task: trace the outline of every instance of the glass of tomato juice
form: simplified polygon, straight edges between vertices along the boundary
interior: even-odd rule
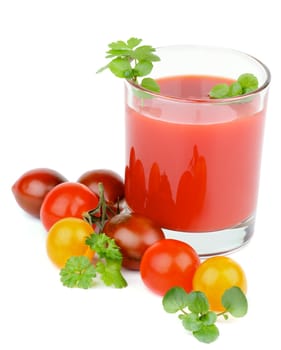
[[[152,74],[160,86],[160,93],[154,93],[144,89],[130,81],[125,81],[126,113],[126,160],[125,183],[126,202],[131,210],[148,216],[162,227],[167,237],[182,240],[193,246],[201,256],[215,255],[233,251],[248,242],[253,235],[258,194],[260,166],[270,73],[268,68],[256,58],[242,52],[226,48],[182,45],[163,47],[156,50],[156,54],[161,58],[160,62],[155,63]],[[209,98],[209,91],[215,85],[221,83],[231,83],[244,73],[255,74],[259,82],[259,88],[253,92],[231,98],[213,99]]]

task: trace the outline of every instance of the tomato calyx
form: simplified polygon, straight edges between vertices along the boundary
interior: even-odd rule
[[[101,233],[102,232],[106,222],[109,219],[113,216],[120,213],[119,201],[118,200],[116,207],[111,204],[106,202],[104,192],[104,187],[102,183],[100,182],[99,184],[98,182],[99,200],[98,204],[95,208],[83,213],[82,215],[83,219],[87,222],[92,226],[94,225],[96,228],[97,233]]]

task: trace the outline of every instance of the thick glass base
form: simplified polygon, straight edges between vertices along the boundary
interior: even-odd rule
[[[199,233],[185,232],[181,232],[164,229],[163,230],[165,234],[166,238],[170,238],[177,239],[181,241],[185,242],[192,246],[201,257],[206,257],[216,255],[226,254],[238,249],[247,243],[248,243],[252,236],[254,231],[255,218],[256,217],[252,216],[238,225],[233,227],[221,230],[216,231]]]

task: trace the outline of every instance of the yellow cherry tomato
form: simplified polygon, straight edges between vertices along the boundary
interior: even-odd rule
[[[223,256],[218,256],[209,258],[202,262],[195,272],[193,280],[193,289],[204,292],[208,298],[211,310],[216,311],[223,311],[224,308],[221,302],[222,296],[226,289],[228,289],[234,286],[240,287],[240,288],[245,294],[247,290],[247,283],[246,276],[243,270],[239,264],[231,258]]]
[[[46,244],[47,252],[49,258],[57,267],[62,268],[65,264],[68,259],[72,256],[86,256],[92,259],[95,254],[85,242],[86,237],[94,232],[93,227],[82,219],[72,217],[68,217],[59,220],[51,227],[48,233],[47,238]]]

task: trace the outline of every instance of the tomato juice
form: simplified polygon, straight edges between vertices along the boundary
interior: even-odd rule
[[[143,214],[151,218],[167,229],[189,232],[204,232],[220,230],[238,225],[255,213],[257,200],[262,140],[265,112],[259,95],[250,95],[239,101],[235,99],[216,101],[208,99],[208,93],[211,87],[222,82],[231,82],[228,78],[212,76],[190,75],[188,76],[172,76],[159,79],[161,95],[154,94],[148,98],[134,93],[134,88],[129,82],[126,91],[126,162],[125,189],[127,205],[134,211]]]

